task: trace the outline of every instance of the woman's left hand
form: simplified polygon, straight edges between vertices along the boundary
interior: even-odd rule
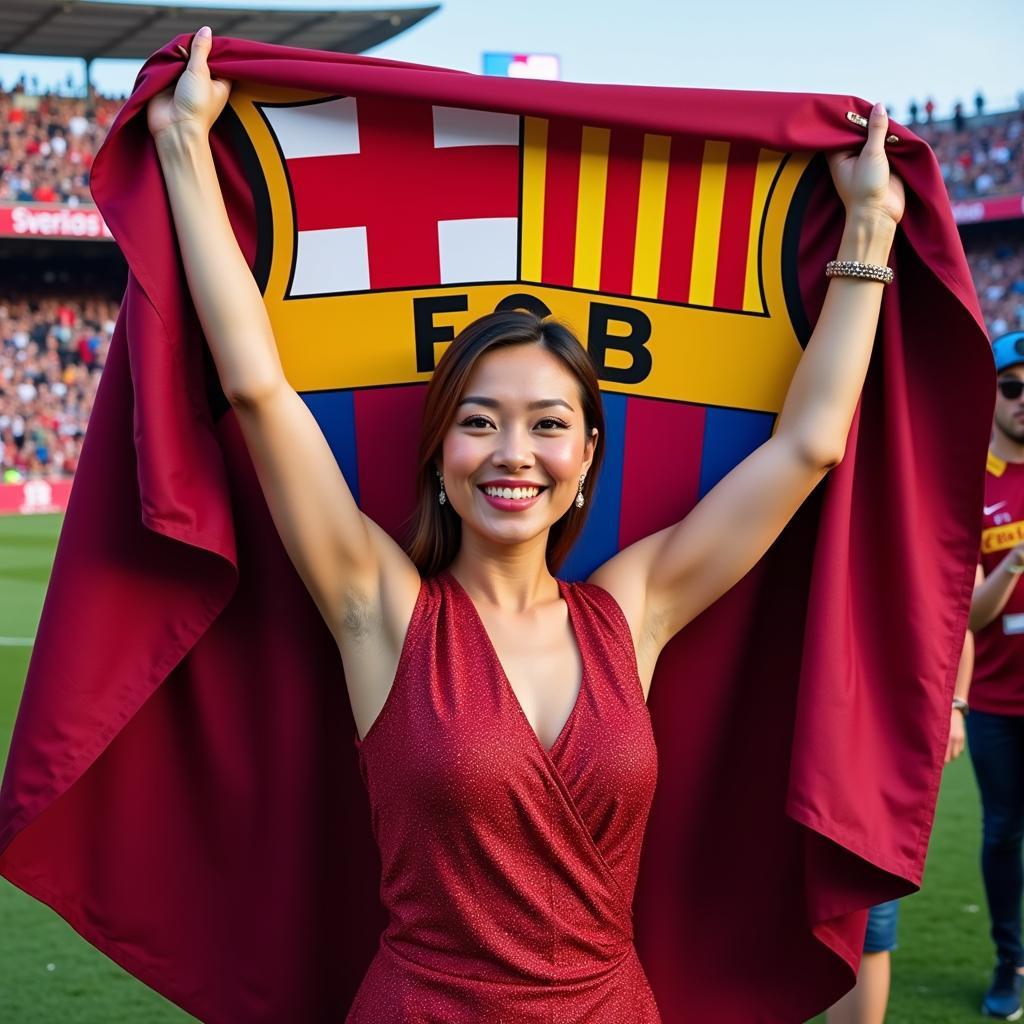
[[[894,224],[901,220],[905,206],[905,192],[902,180],[890,170],[884,147],[889,121],[884,106],[879,103],[873,108],[869,119],[867,140],[859,154],[851,149],[827,154],[828,163],[836,189],[845,206],[848,215],[861,212],[882,213],[891,218]]]

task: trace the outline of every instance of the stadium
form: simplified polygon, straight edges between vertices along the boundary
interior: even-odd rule
[[[85,96],[36,90],[25,76],[0,96],[0,580],[0,763],[10,740],[63,517],[127,281],[128,265],[92,200],[89,169],[126,97],[102,95],[91,83]],[[978,797],[965,757],[944,775],[923,890],[906,901],[888,1021],[949,1023],[973,1019],[991,967],[983,893],[979,872]],[[86,66],[101,58],[145,58],[174,37],[205,21],[216,34],[358,55],[436,12],[437,6],[340,12],[186,9],[98,3],[54,4],[40,0],[9,0],[0,14],[0,53],[81,58]],[[932,147],[939,165],[990,338],[1024,329],[1024,89],[1014,109],[989,110],[980,94],[972,111],[942,117],[913,105],[891,113]],[[53,912],[2,880],[0,894],[0,1019],[19,1022],[180,1021],[193,1019],[92,948]]]

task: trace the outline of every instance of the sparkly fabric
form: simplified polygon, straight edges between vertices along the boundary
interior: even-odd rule
[[[363,741],[355,740],[382,862],[381,897],[390,919],[345,1022],[355,1024],[660,1024],[660,1015],[633,945],[632,904],[643,837],[657,778],[657,753],[626,620],[613,597],[597,585],[559,582],[584,664],[578,699],[550,751],[544,749],[515,696],[472,600],[449,572],[422,582],[390,694]]]

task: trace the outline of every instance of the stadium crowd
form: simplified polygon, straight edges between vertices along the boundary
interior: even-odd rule
[[[1024,233],[1018,232],[1016,239],[1008,234],[983,247],[966,244],[965,251],[990,338],[995,338],[1010,331],[1024,330],[1024,239]]]
[[[92,296],[19,295],[0,295],[0,479],[9,480],[40,476],[72,476],[77,466],[81,446],[118,311],[117,302]]]
[[[10,90],[0,93],[0,201],[57,202],[71,205],[90,204],[89,175],[94,157],[123,100],[102,96],[92,89],[87,100],[50,94],[35,95],[26,91],[23,83]]]
[[[915,130],[935,151],[946,186],[952,199],[957,200],[1024,191],[1024,109],[1002,114],[976,118],[965,118],[915,126]],[[957,120],[962,127],[957,130]]]
[[[71,476],[76,468],[83,435],[118,310],[114,300],[88,295],[21,291],[0,296],[0,480],[44,475]],[[92,89],[87,99],[32,91],[24,80],[0,95],[0,201],[90,204],[89,175],[93,159],[124,98],[103,96]],[[910,120],[915,131],[933,146],[953,200],[1024,190],[1024,93],[1018,110],[988,115],[976,96],[974,115],[966,118],[960,108],[949,121],[938,121],[926,105],[922,121],[914,104]],[[966,244],[967,254],[990,336],[1024,328],[1024,232],[1014,228],[989,242]]]

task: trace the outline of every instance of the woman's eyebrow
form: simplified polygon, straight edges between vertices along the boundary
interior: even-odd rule
[[[573,412],[573,407],[563,399],[555,398],[553,399],[543,399],[534,401],[528,404],[527,409],[534,410],[554,406],[562,406]],[[468,396],[459,401],[459,406],[466,404],[476,404],[491,408],[497,408],[501,405],[498,400],[482,396]]]

